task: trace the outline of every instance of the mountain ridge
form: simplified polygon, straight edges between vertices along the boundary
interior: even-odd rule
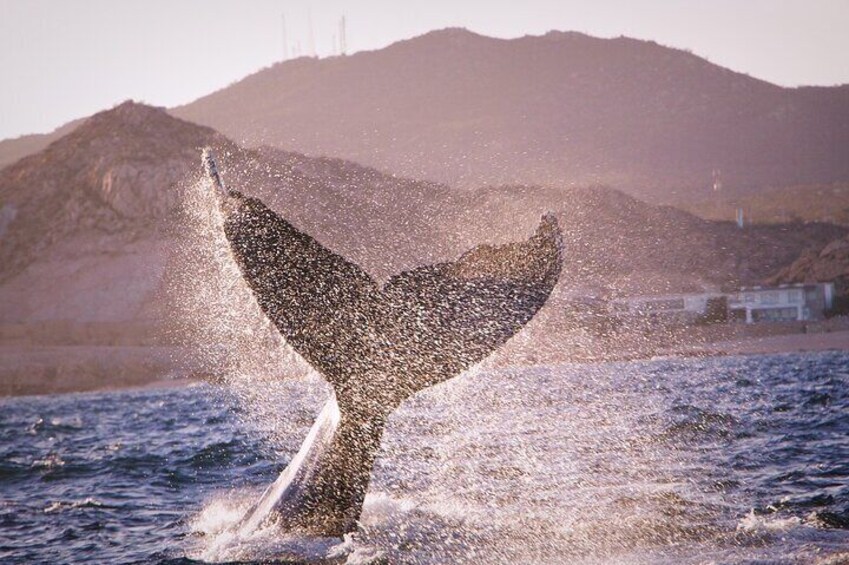
[[[395,177],[342,159],[313,158],[275,148],[243,149],[212,129],[176,119],[163,110],[129,102],[96,115],[46,149],[0,171],[0,322],[28,323],[54,319],[104,322],[165,320],[171,317],[161,299],[169,276],[193,277],[189,263],[200,272],[205,268],[194,248],[185,242],[181,208],[198,188],[200,147],[216,147],[222,174],[228,185],[260,197],[294,225],[361,266],[380,281],[406,269],[455,259],[475,245],[525,240],[533,231],[544,213],[555,212],[563,230],[567,257],[557,295],[590,294],[621,295],[698,290],[758,282],[791,262],[807,249],[817,249],[849,232],[846,228],[813,223],[753,227],[739,231],[733,224],[703,220],[679,210],[645,203],[609,187],[576,187],[507,186],[460,190],[440,184]]]
[[[508,39],[488,37],[462,28],[445,28],[391,44],[381,49],[322,59],[303,57],[274,64],[186,105],[171,109],[171,114],[211,126],[245,146],[271,145],[311,156],[339,157],[405,177],[428,179],[467,188],[490,184],[609,185],[654,202],[672,203],[710,198],[710,187],[718,180],[729,194],[741,198],[767,188],[849,182],[849,165],[843,157],[849,149],[849,85],[782,87],[716,65],[684,49],[666,47],[655,42],[623,37],[604,39],[573,31],[557,31]],[[440,95],[446,106],[468,87],[471,92],[493,91],[462,110],[434,117],[428,107],[433,98],[410,98],[409,91],[433,85],[434,53],[496,53],[496,64],[512,50],[525,52],[522,67],[551,71],[500,89],[492,83],[493,68],[500,68],[488,57],[484,76],[460,72],[475,61],[455,66],[439,80],[464,80]],[[36,152],[84,122],[85,118],[68,123],[51,133],[0,141],[0,169],[23,155]],[[405,80],[387,83],[379,68],[388,58],[408,61]],[[711,99],[733,94],[741,104],[712,114]],[[325,87],[327,76],[336,73],[346,79],[378,83],[352,88],[347,84]],[[675,95],[675,77],[691,76],[690,96]],[[622,104],[592,104],[614,85]],[[345,66],[367,60],[367,81]],[[256,103],[238,89],[272,90]],[[716,92],[704,88],[705,75],[725,85]],[[628,68],[640,63],[653,71],[642,77]],[[216,117],[203,116],[212,98],[217,99]],[[543,108],[540,112],[511,113],[519,100],[526,109]],[[579,84],[570,91],[564,77]],[[688,71],[680,76],[663,70]]]
[[[768,184],[800,184],[849,179],[849,165],[843,157],[849,147],[849,87],[784,88],[723,68],[690,53],[651,42],[627,38],[601,39],[569,31],[501,40],[454,28],[436,31],[377,50],[323,59],[302,58],[278,63],[189,104],[171,109],[172,114],[211,126],[241,143],[289,148],[311,156],[328,155],[348,159],[392,173],[468,187],[486,184],[611,185],[656,202],[674,194],[707,193],[718,170],[725,185],[746,192]]]
[[[0,171],[0,202],[4,216],[11,219],[4,223],[4,236],[0,241],[0,279],[4,279],[20,270],[51,245],[81,231],[100,233],[138,233],[152,229],[151,219],[163,219],[177,203],[175,187],[196,165],[198,147],[221,142],[224,138],[212,130],[170,117],[163,110],[128,101],[113,108],[93,115],[67,134],[52,142],[40,152],[26,157]]]

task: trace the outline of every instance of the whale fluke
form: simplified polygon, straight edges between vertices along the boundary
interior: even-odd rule
[[[362,268],[329,250],[287,222],[257,199],[223,187],[211,152],[204,151],[205,169],[218,190],[225,231],[233,256],[261,308],[292,347],[331,384],[334,394],[293,462],[242,521],[242,527],[250,529],[267,519],[275,519],[283,528],[319,536],[340,536],[356,528],[386,419],[403,400],[418,391],[451,378],[480,361],[517,333],[541,309],[557,282],[562,263],[562,241],[556,218],[546,214],[533,236],[523,242],[497,246],[478,246],[456,260],[403,272],[379,286]]]

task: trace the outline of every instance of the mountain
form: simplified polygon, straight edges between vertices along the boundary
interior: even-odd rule
[[[801,256],[849,233],[849,228],[819,223],[754,226],[741,230],[731,223],[707,221],[669,207],[649,204],[609,188],[508,186],[460,190],[445,185],[396,177],[341,159],[315,158],[274,148],[244,149],[210,128],[174,118],[163,109],[128,102],[91,117],[41,151],[0,170],[0,353],[5,357],[0,376],[0,395],[7,391],[67,390],[76,375],[86,376],[85,387],[112,382],[138,383],[179,368],[185,354],[170,351],[174,344],[206,348],[192,371],[240,374],[247,362],[251,371],[272,376],[292,364],[273,355],[276,333],[265,323],[228,258],[208,186],[201,182],[200,148],[213,146],[227,185],[259,197],[295,225],[335,251],[365,267],[378,281],[412,267],[453,260],[476,244],[498,244],[528,238],[545,212],[555,212],[563,230],[566,256],[560,282],[538,326],[560,356],[576,349],[566,336],[577,298],[706,289],[758,282]],[[221,351],[237,352],[222,360]]]
[[[24,157],[40,151],[56,140],[71,132],[82,123],[85,119],[78,119],[68,123],[47,134],[35,134],[25,135],[15,138],[0,140],[0,169],[13,163]]]
[[[257,194],[280,209],[292,222],[380,275],[451,254],[440,240],[434,240],[431,217],[436,217],[448,187],[388,177],[375,171],[337,160],[313,159],[277,150],[245,151],[213,130],[171,117],[164,109],[128,102],[90,117],[70,133],[51,143],[47,148],[0,171],[0,323],[38,323],[53,320],[93,323],[155,322],[161,315],[169,262],[183,243],[188,205],[195,205],[201,148],[215,147],[225,179],[249,194]],[[401,207],[395,197],[400,192],[418,205]]]
[[[179,201],[179,185],[188,174],[197,169],[199,147],[225,140],[212,130],[171,118],[162,110],[129,102],[95,115],[41,151],[0,171],[0,300],[3,322],[66,320],[81,322],[115,322],[153,318],[152,308],[168,254],[163,222]]]
[[[324,59],[301,58],[277,64],[172,112],[176,116],[213,127],[233,139],[251,146],[271,145],[313,155],[333,155],[404,176],[429,179],[459,187],[508,184],[540,184],[550,186],[606,184],[650,200],[659,201],[706,196],[716,174],[727,190],[744,195],[766,187],[849,181],[849,86],[784,88],[714,65],[688,52],[630,38],[600,39],[577,33],[555,32],[509,40],[489,38],[461,29],[446,29],[394,44],[380,50]]]
[[[582,290],[615,294],[674,291],[758,282],[794,260],[806,249],[817,249],[848,232],[846,228],[816,223],[750,227],[740,231],[732,223],[710,222],[671,208],[647,204],[613,189],[510,186],[464,191],[433,183],[398,178],[339,159],[315,158],[275,149],[244,150],[213,130],[171,117],[164,110],[130,102],[96,115],[39,153],[26,158],[0,172],[0,322],[25,323],[48,320],[72,320],[88,322],[155,321],[163,312],[162,296],[168,273],[180,267],[168,266],[174,251],[182,249],[185,261],[198,254],[181,241],[187,233],[183,206],[196,195],[200,148],[216,146],[224,179],[231,185],[261,197],[294,224],[329,247],[360,264],[380,280],[415,266],[453,259],[478,243],[496,244],[522,239],[532,233],[542,213],[556,212],[565,233],[567,257],[561,289],[570,294]]]
[[[808,250],[804,252],[791,264],[783,268],[767,281],[773,284],[792,284],[797,283],[834,282],[836,294],[840,302],[839,307],[843,313],[849,313],[849,235],[830,242],[819,250]]]
[[[462,221],[464,225],[473,223],[475,218],[485,218],[490,234],[513,234],[518,226],[528,225],[545,210],[557,211],[568,256],[561,276],[564,287],[588,288],[612,295],[651,294],[735,287],[748,284],[759,284],[778,269],[794,260],[798,251],[817,248],[826,242],[849,232],[846,227],[814,222],[747,226],[741,230],[734,223],[704,220],[672,207],[652,205],[610,188],[596,187],[562,189],[547,187],[503,187],[480,189],[466,196],[463,206],[466,214]]]
[[[821,221],[849,226],[849,182],[824,185],[787,186],[765,189],[758,193],[744,196],[735,196],[721,191],[716,191],[704,200],[680,200],[673,203],[676,207],[706,219],[723,220],[735,220],[738,210],[742,209],[745,223],[785,223],[793,221]]]

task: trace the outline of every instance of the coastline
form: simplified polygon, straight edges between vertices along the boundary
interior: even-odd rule
[[[840,331],[817,333],[799,333],[768,336],[741,338],[712,343],[698,345],[681,352],[681,354],[703,355],[707,356],[730,355],[752,355],[809,352],[836,350],[849,351],[849,329]]]
[[[26,346],[2,345],[0,349],[0,397],[11,396],[38,395],[123,389],[154,386],[178,386],[194,381],[185,369],[184,356],[181,348],[165,346],[112,346],[72,345]]]
[[[188,368],[185,360],[189,356],[184,348],[162,346],[20,346],[2,345],[0,349],[0,397],[100,391],[184,386],[201,380],[202,372]],[[561,358],[558,362],[591,363],[648,359],[660,356],[680,357],[777,354],[836,350],[849,352],[849,330],[812,333],[785,333],[776,335],[740,336],[730,339],[640,350],[622,350],[621,355],[608,355],[598,358],[577,357]],[[502,359],[507,365],[531,365],[550,360],[521,358],[526,356],[520,355],[512,360]]]

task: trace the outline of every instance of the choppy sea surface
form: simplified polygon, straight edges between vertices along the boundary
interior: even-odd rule
[[[392,416],[374,472],[359,531],[327,550],[341,563],[849,563],[849,353],[815,353],[479,370],[414,396]],[[223,387],[203,386],[0,399],[0,563],[188,563],[218,561],[271,561],[282,556],[279,534],[267,530],[233,548],[224,543],[226,529],[277,475],[300,445],[327,392],[318,380],[257,384],[263,391],[249,402]]]

